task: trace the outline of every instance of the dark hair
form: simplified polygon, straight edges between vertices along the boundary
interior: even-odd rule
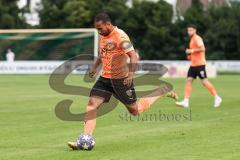
[[[193,28],[197,30],[197,26],[193,24],[189,24],[188,27],[189,28]]]
[[[111,22],[111,21],[110,17],[107,13],[103,12],[98,14],[95,16],[95,22],[101,21],[106,22]]]

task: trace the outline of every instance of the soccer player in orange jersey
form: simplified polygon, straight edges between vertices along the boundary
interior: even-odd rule
[[[135,72],[137,61],[137,56],[135,51],[127,35],[124,31],[120,29],[116,26],[112,25],[110,17],[105,13],[99,13],[95,18],[95,28],[97,29],[100,36],[100,53],[95,63],[89,72],[89,76],[92,77],[96,74],[96,71],[100,64],[102,64],[102,73],[90,92],[90,98],[86,108],[86,113],[84,127],[84,134],[88,134],[92,135],[96,125],[96,120],[97,110],[100,105],[105,102],[108,102],[112,95],[113,95],[125,105],[129,112],[133,115],[137,115],[148,109],[156,100],[163,96],[167,95],[171,98],[176,99],[177,95],[173,90],[168,93],[164,93],[158,89],[154,92],[137,100],[133,82],[134,70]],[[76,142],[68,142],[69,147],[75,150],[78,149]],[[127,63],[130,58],[130,63],[129,68]]]
[[[189,48],[187,49],[186,50],[187,58],[191,61],[191,65],[188,72],[187,79],[185,85],[185,96],[184,100],[180,102],[176,102],[177,106],[181,106],[186,108],[189,107],[189,100],[191,93],[193,80],[197,78],[198,77],[201,79],[203,86],[207,88],[208,90],[214,97],[215,98],[214,107],[218,107],[220,106],[222,101],[221,97],[219,97],[215,88],[209,81],[207,78],[206,68],[206,64],[205,51],[206,51],[203,40],[202,39],[197,33],[197,29],[195,25],[189,25],[187,29],[190,40]]]

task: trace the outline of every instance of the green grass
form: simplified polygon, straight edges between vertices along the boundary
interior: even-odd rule
[[[222,107],[217,109],[213,107],[213,97],[203,88],[198,80],[194,83],[191,104],[191,116],[192,120],[170,121],[166,120],[156,121],[137,121],[136,118],[132,121],[123,120],[121,115],[127,111],[121,104],[112,112],[97,119],[97,127],[94,134],[96,141],[96,145],[93,151],[71,151],[66,145],[67,141],[74,140],[82,132],[83,122],[69,122],[60,120],[55,116],[54,109],[57,102],[64,99],[75,99],[71,110],[76,113],[83,111],[88,99],[87,97],[64,95],[51,90],[48,84],[48,76],[26,75],[0,75],[0,160],[50,160],[54,159],[59,160],[74,159],[89,160],[87,159],[110,160],[140,160],[144,159],[155,160],[161,159],[172,160],[178,159],[183,160],[240,160],[240,102],[239,89],[240,75],[223,75],[211,80],[214,84],[223,98],[223,102]],[[166,114],[183,115],[189,115],[190,110],[175,107],[174,102],[164,98],[155,103],[142,117],[159,112]],[[184,79],[168,79],[168,81],[173,84],[180,97],[183,97]],[[91,86],[92,84],[83,83],[81,76],[71,76],[67,81],[69,84]]]

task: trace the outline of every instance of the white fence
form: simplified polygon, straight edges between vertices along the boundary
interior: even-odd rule
[[[65,62],[63,61],[18,61],[12,62],[0,61],[0,74],[50,74],[58,67]],[[168,68],[168,72],[163,76],[167,77],[171,77],[175,78],[180,77],[186,77],[187,72],[190,64],[188,61],[140,61],[139,64],[141,69],[141,66],[141,65],[145,65],[162,64]],[[208,61],[207,68],[208,76],[211,77],[216,77],[218,71],[219,72],[236,72],[240,73],[240,61]],[[88,67],[88,65],[84,65],[77,69],[72,72],[76,74],[81,74],[85,73]],[[137,72],[142,74],[141,70]]]
[[[234,61],[207,61],[207,65],[209,66],[213,66],[216,67],[218,73],[219,72],[235,72],[240,73],[240,60],[236,60]],[[189,67],[190,63],[189,61],[142,61],[145,63],[151,62],[152,63],[160,63],[166,65],[171,65],[184,66],[188,65]]]

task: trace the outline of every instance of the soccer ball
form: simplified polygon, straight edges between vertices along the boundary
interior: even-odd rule
[[[94,148],[95,142],[94,137],[89,134],[83,134],[85,133],[81,134],[77,140],[77,145],[79,149],[84,150],[92,150]]]

